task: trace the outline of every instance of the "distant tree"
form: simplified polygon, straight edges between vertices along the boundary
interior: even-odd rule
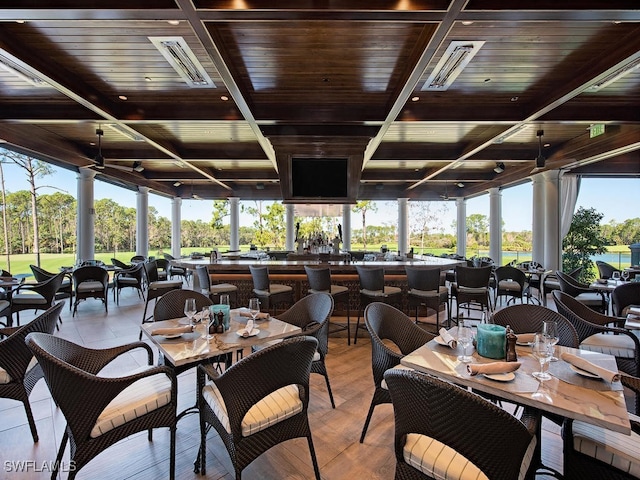
[[[562,243],[563,249],[563,271],[569,271],[578,267],[583,267],[580,278],[584,281],[592,280],[594,276],[592,271],[593,263],[590,257],[594,255],[605,253],[607,242],[600,232],[600,225],[603,215],[592,208],[587,209],[580,207],[573,215],[572,223],[568,233],[564,238]]]
[[[372,201],[368,200],[366,201],[358,201],[354,207],[352,207],[352,213],[361,213],[362,225],[362,235],[363,249],[366,250],[367,240],[366,217],[367,212],[377,212],[377,205]]]
[[[434,232],[442,228],[442,219],[444,215],[448,210],[448,205],[444,202],[417,201],[409,203],[409,213],[410,231],[419,238],[420,246],[420,251],[424,252],[426,238],[429,236],[430,232]]]
[[[478,244],[479,245],[486,245],[486,239],[488,232],[489,224],[489,220],[486,215],[478,214],[472,214],[467,216],[466,221],[467,230],[469,234],[471,234]]]

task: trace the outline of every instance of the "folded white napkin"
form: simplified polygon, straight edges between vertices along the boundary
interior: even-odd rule
[[[246,338],[246,337],[250,336],[254,326],[254,323],[252,319],[249,319],[247,322],[246,326],[242,333],[242,336]]]
[[[193,327],[190,325],[183,325],[185,326],[172,327],[156,328],[151,331],[151,335],[163,335],[167,336],[174,335],[179,335],[184,333],[188,333],[193,331]]]
[[[521,334],[517,334],[517,343],[523,344],[532,343],[535,339],[535,333],[523,333]]]
[[[444,342],[451,348],[455,349],[457,346],[457,341],[444,327],[439,330],[439,332],[441,337]]]
[[[577,355],[566,352],[562,352],[561,355],[561,359],[580,369],[597,376],[609,382],[620,381],[620,376],[619,372],[610,370],[599,366]]]
[[[256,317],[256,319],[268,319],[271,315],[267,312],[259,312]],[[252,316],[250,312],[245,310],[240,310],[240,315],[244,317],[252,318]]]
[[[479,364],[467,364],[467,370],[470,376],[474,376],[478,374],[492,374],[507,373],[515,371],[520,368],[521,364],[520,362],[509,362],[497,361],[499,362],[494,362]]]
[[[203,320],[208,320],[209,318],[209,309],[205,309],[201,311],[196,313],[193,317],[193,321],[194,323],[198,323],[202,321]]]

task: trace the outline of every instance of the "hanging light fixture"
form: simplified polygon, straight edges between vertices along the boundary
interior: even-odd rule
[[[140,173],[144,171],[144,167],[140,161],[134,161],[132,169],[135,171]]]
[[[538,155],[535,160],[536,162],[536,168],[543,168],[545,167],[546,159],[543,154],[542,151],[542,138],[544,134],[544,130],[538,130],[536,134],[539,140],[539,151]]]
[[[105,161],[101,151],[101,139],[104,134],[104,132],[99,126],[96,130],[96,134],[98,137],[98,152],[94,158],[95,166],[96,168],[100,169],[104,169],[105,167]]]
[[[497,162],[495,168],[493,169],[495,173],[499,174],[504,172],[505,170],[505,164],[501,162]]]

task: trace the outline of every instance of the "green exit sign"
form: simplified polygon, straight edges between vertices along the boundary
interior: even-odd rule
[[[592,138],[596,137],[605,133],[605,125],[603,124],[593,124],[590,128],[590,138]]]

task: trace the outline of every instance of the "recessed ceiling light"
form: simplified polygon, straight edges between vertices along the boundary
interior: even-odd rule
[[[419,100],[421,98],[417,96],[415,96],[411,98],[411,101],[415,102]]]
[[[462,21],[461,23],[466,26],[472,25],[475,22],[471,21]]]
[[[546,143],[542,146],[545,147],[550,147],[550,143]]]
[[[519,100],[519,97],[517,96],[513,96],[515,97],[511,97],[510,101],[513,102],[515,102]]]
[[[228,101],[229,99],[229,97],[225,95],[223,95],[219,98],[223,101]]]
[[[24,20],[16,20],[16,23],[21,24],[23,24],[27,22]]]
[[[128,97],[124,95],[119,95],[118,97],[119,99],[124,101],[128,100]]]
[[[177,181],[173,183],[173,186],[177,187],[181,186],[182,183],[179,181]]]
[[[145,76],[144,79],[145,81],[150,82],[152,81],[152,78],[148,76]]]
[[[179,25],[180,21],[178,20],[168,20],[167,23],[171,25],[175,26]]]

